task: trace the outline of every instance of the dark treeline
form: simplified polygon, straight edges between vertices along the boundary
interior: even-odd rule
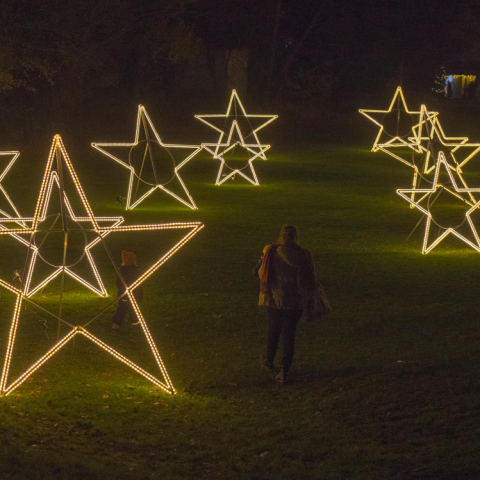
[[[177,112],[177,116],[198,113],[194,108],[214,110],[224,106],[230,88],[237,86],[227,70],[229,56],[241,53],[244,64],[239,68],[246,81],[240,88],[257,110],[271,109],[309,115],[353,107],[359,100],[391,93],[400,82],[406,89],[431,95],[435,76],[442,66],[454,63],[478,64],[480,60],[480,7],[474,1],[410,0],[395,2],[387,0],[340,1],[326,0],[61,0],[2,0],[1,6],[0,51],[0,99],[3,113],[0,122],[1,130],[15,141],[24,141],[56,130],[81,128],[85,133],[94,132],[99,115],[111,119],[125,111],[133,112],[137,103]]]

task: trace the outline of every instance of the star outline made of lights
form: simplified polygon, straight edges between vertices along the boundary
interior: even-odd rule
[[[460,193],[467,193],[480,192],[480,188],[459,188],[451,172],[451,169],[447,161],[443,152],[440,152],[438,157],[437,162],[433,185],[431,189],[396,189],[397,193],[414,207],[421,211],[427,218],[423,243],[422,248],[422,254],[427,254],[441,242],[445,238],[450,234],[452,234],[476,250],[480,252],[480,239],[474,224],[470,216],[474,211],[480,207],[480,201],[473,204],[461,196]],[[475,239],[476,244],[472,242],[451,227],[447,228],[443,233],[429,245],[428,244],[431,223],[433,219],[432,213],[420,205],[420,202],[429,195],[436,192],[439,186],[444,188],[447,192],[460,199],[469,205],[470,209],[464,213]],[[444,165],[450,180],[454,188],[454,190],[445,187],[438,182],[440,168],[442,164]],[[405,194],[423,193],[421,199],[416,201]]]
[[[216,183],[217,186],[238,174],[257,187],[259,185],[259,181],[252,163],[257,157],[266,160],[264,153],[266,151],[272,146],[259,144],[259,151],[255,152],[252,147],[257,147],[257,145],[246,145],[239,129],[238,123],[234,121],[231,127],[228,138],[227,143],[203,144],[202,145],[205,150],[212,154],[213,157],[220,160],[221,164],[217,174]],[[241,169],[233,169],[227,166],[224,155],[234,149],[238,145],[240,145],[248,151],[252,155],[247,161],[252,177],[247,176]],[[242,141],[231,143],[232,134],[235,128]],[[231,172],[224,175],[222,180],[223,171],[227,167]],[[226,147],[221,153],[217,152],[220,147]],[[217,147],[213,151],[211,147]]]
[[[23,301],[27,301],[46,311],[26,295],[32,278],[33,270],[32,262],[21,290],[0,278],[0,286],[17,295],[15,307],[9,334],[5,358],[0,383],[0,395],[8,395],[19,386],[31,375],[73,338],[78,334],[83,335],[125,364],[133,369],[159,387],[170,394],[174,394],[175,390],[154,342],[147,325],[133,294],[134,290],[172,256],[199,231],[203,228],[203,224],[199,222],[123,226],[116,222],[112,227],[100,227],[96,220],[103,217],[95,217],[71,163],[60,136],[56,135],[53,142],[38,199],[30,230],[34,233],[40,222],[41,214],[45,212],[45,199],[50,194],[48,186],[52,184],[52,167],[54,158],[59,149],[87,212],[87,216],[94,226],[94,230],[98,235],[99,241],[104,242],[104,236],[109,233],[116,232],[190,228],[190,232],[186,235],[136,280],[128,286],[121,275],[120,276],[125,285],[125,293],[111,303],[117,303],[123,296],[127,295],[138,318],[155,359],[164,379],[164,383],[129,360],[86,330],[86,328],[98,315],[83,325],[74,325],[48,311],[46,312],[73,329],[59,341],[12,383],[7,386],[16,334],[20,318],[21,308]],[[26,233],[24,229],[6,229],[3,225],[0,229],[0,235],[8,234],[15,237]],[[118,275],[118,269],[111,258]]]
[[[401,87],[399,86],[396,90],[393,98],[387,110],[369,109],[359,109],[359,112],[375,124],[380,127],[372,148],[372,151],[382,150],[383,151],[396,147],[408,147],[419,153],[419,142],[418,133],[412,129],[413,138],[407,137],[408,142],[400,136],[396,135],[386,142],[380,142],[384,129],[383,124],[369,114],[381,114],[385,115],[391,113],[400,98],[404,110],[407,114],[414,115],[418,115],[420,120],[421,111],[410,111],[407,106],[405,98]],[[408,164],[408,162],[400,158],[399,159],[403,162]],[[434,115],[438,115],[438,112],[430,112]]]
[[[195,115],[196,118],[215,130],[220,133],[219,140],[215,143],[202,143],[202,147],[212,155],[213,157],[221,162],[217,176],[215,185],[218,186],[238,174],[257,187],[260,184],[252,163],[255,159],[260,158],[263,160],[267,160],[265,153],[272,146],[260,143],[257,132],[278,118],[278,115],[256,114],[247,114],[245,109],[235,89],[233,89],[231,94],[226,114],[217,114]],[[235,169],[226,165],[225,154],[229,152],[237,146],[240,146],[250,153],[250,157],[247,162],[247,164],[251,172],[251,178],[243,173],[241,169]],[[242,133],[237,121],[238,116],[249,118],[262,118],[267,120],[255,128],[245,137]],[[218,127],[206,119],[225,119],[225,125],[227,119],[232,116],[235,117],[228,129]],[[241,142],[232,142],[232,137],[235,129]],[[252,134],[255,141],[251,143],[245,142],[245,139]],[[224,168],[228,168],[231,172],[222,178]],[[241,114],[236,114],[236,107],[237,103],[240,108]],[[235,114],[230,114],[233,105],[235,105]],[[227,142],[223,141],[226,136]],[[220,153],[219,149],[223,149]]]
[[[447,137],[442,128],[438,116],[438,112],[429,111],[425,105],[421,105],[420,111],[409,111],[401,87],[397,88],[388,110],[370,110],[362,109],[358,111],[380,127],[372,151],[382,151],[390,156],[414,169],[411,198],[414,202],[418,186],[424,175],[429,174],[436,168],[436,162],[431,163],[432,154],[428,144],[437,137],[441,144],[449,149],[453,162],[445,161],[449,168],[457,174],[460,181],[466,189],[471,201],[476,202],[472,189],[469,189],[463,177],[461,167],[467,163],[480,149],[480,144],[474,144],[468,143],[468,137]],[[380,143],[380,139],[384,130],[383,124],[367,113],[391,113],[397,101],[401,100],[405,113],[419,115],[418,123],[412,126],[412,134],[406,142],[402,137],[394,136],[388,142]],[[423,164],[421,167],[394,152],[396,147],[410,147],[414,152],[424,154]],[[455,152],[462,147],[471,147],[476,149],[459,163],[455,157]]]
[[[104,143],[96,142],[91,144],[92,147],[111,158],[130,171],[128,190],[126,200],[126,210],[132,210],[156,190],[160,189],[185,205],[192,209],[197,209],[195,202],[188,190],[179,173],[180,169],[199,153],[202,149],[202,145],[165,144],[161,139],[144,106],[139,104],[138,108],[135,139],[133,143]],[[159,145],[166,149],[173,148],[182,148],[193,149],[194,151],[180,162],[174,169],[174,175],[180,184],[188,198],[188,201],[182,198],[161,184],[156,184],[149,190],[139,198],[132,200],[132,196],[133,184],[136,176],[139,181],[143,181],[137,174],[134,167],[101,147],[134,147],[139,144],[140,130],[143,118],[145,118],[154,134],[155,138]],[[143,125],[145,130],[147,127]]]

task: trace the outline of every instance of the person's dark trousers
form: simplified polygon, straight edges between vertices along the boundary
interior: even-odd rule
[[[269,327],[266,356],[266,363],[272,366],[277,350],[280,337],[283,331],[283,344],[282,367],[285,373],[288,372],[292,363],[294,354],[295,336],[296,328],[302,314],[302,310],[296,310],[278,309],[271,307],[267,307],[267,316]]]
[[[133,308],[129,300],[125,299],[121,299],[118,303],[117,309],[115,313],[112,318],[112,322],[120,326],[121,326],[124,318],[128,312],[130,320],[137,319]]]

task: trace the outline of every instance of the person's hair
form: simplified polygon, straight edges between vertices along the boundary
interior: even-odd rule
[[[297,244],[298,236],[298,232],[296,227],[292,225],[284,225],[281,229],[278,239],[277,244],[282,245],[289,246]]]
[[[135,253],[126,251],[127,250],[123,250],[121,253],[122,261],[122,265],[125,266],[132,265],[136,265],[136,257]]]

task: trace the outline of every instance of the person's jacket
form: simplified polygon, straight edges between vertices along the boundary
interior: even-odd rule
[[[305,308],[309,288],[311,288],[311,284],[315,282],[315,275],[313,261],[310,254],[307,250],[297,246],[291,247],[281,245],[268,247],[272,249],[268,275],[268,287],[265,291],[260,293],[259,300],[259,305],[263,305],[273,307],[279,309],[301,309]],[[264,264],[259,270],[258,274],[261,279],[264,274]]]
[[[138,272],[138,266],[134,265],[123,265],[119,267],[119,274],[123,277],[124,283],[118,274],[116,277],[117,294],[119,298],[125,292],[125,288],[124,281],[127,286],[132,285],[139,275]],[[143,301],[143,285],[139,285],[133,292],[135,298],[137,302]],[[123,298],[126,299],[127,295]]]

